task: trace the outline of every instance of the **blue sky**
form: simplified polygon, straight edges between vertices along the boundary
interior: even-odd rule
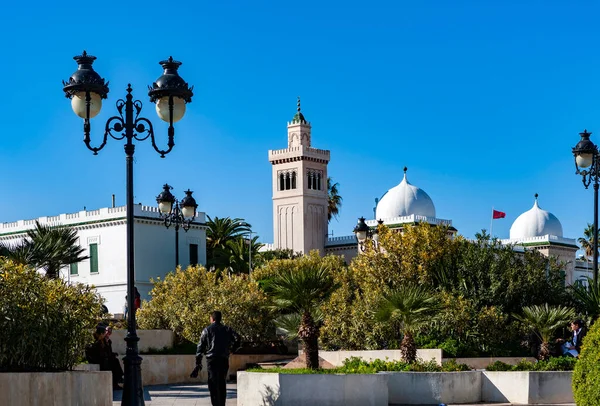
[[[184,63],[179,73],[196,89],[185,118],[176,125],[175,150],[162,160],[147,141],[136,146],[135,201],[153,205],[163,183],[172,184],[179,198],[187,188],[193,189],[201,209],[210,215],[246,218],[266,243],[272,241],[271,168],[266,151],[286,147],[286,124],[295,112],[296,95],[302,97],[303,112],[313,126],[313,147],[331,150],[330,174],[339,184],[344,199],[340,217],[329,225],[335,236],[349,234],[359,216],[371,217],[374,200],[402,180],[402,167],[409,166],[409,180],[432,196],[439,218],[451,219],[461,234],[469,237],[489,226],[492,206],[507,213],[507,218],[494,221],[494,234],[506,239],[513,220],[532,206],[534,193],[540,193],[540,206],[560,218],[566,237],[578,238],[587,222],[592,222],[593,196],[575,175],[571,151],[584,127],[593,132],[592,140],[600,141],[600,38],[598,20],[600,8],[597,2],[531,1],[256,1],[101,2],[14,2],[0,16],[4,61],[0,66],[5,83],[2,101],[3,125],[0,142],[3,200],[0,221],[4,222],[109,206],[114,192],[118,204],[125,204],[125,158],[122,142],[112,141],[95,157],[83,145],[82,122],[72,112],[61,85],[77,67],[71,58],[85,49],[98,58],[94,68],[110,82],[110,94],[100,115],[92,121],[92,139],[98,142],[106,119],[115,113],[114,102],[123,96],[128,82],[145,105],[142,114],[154,122],[159,142],[166,143],[166,127],[156,116],[145,89],[162,73],[158,61],[171,55]]]

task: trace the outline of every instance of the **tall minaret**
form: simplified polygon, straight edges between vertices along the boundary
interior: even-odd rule
[[[327,166],[330,159],[330,151],[311,148],[311,125],[305,118],[301,111],[300,98],[298,98],[297,107],[297,112],[287,126],[288,130],[288,148],[269,151],[269,160],[272,164],[274,244],[276,248],[291,249],[295,252],[307,253],[311,250],[318,249],[324,256],[328,222],[327,215],[328,200],[327,179]]]

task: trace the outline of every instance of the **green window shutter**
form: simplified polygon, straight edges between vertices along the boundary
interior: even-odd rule
[[[90,272],[93,273],[97,273],[99,272],[98,265],[98,249],[97,244],[94,243],[89,245],[90,259]]]
[[[69,265],[70,267],[70,275],[78,275],[78,263],[73,263]]]

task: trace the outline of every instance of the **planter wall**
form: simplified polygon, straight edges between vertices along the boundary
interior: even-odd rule
[[[174,333],[170,330],[137,330],[137,334],[140,339],[138,343],[138,348],[140,352],[145,352],[152,348],[157,349],[161,349],[165,347],[169,348],[173,347],[174,339]],[[124,339],[127,334],[127,330],[120,329],[118,330],[113,330],[111,337],[113,351],[119,354],[124,355],[126,351],[126,343]]]
[[[78,406],[82,405],[91,406],[113,406],[112,377],[110,372],[67,371],[52,373],[0,373],[0,404],[15,406]]]
[[[482,382],[482,401],[487,402],[502,402],[526,404],[539,404],[572,403],[574,402],[571,384],[572,378],[572,372],[546,372],[528,371],[520,372],[516,371],[502,372],[484,371]]]
[[[387,376],[383,374],[351,374],[347,375],[339,374],[294,375],[271,373],[249,373],[240,371],[237,375],[237,406],[294,406],[307,405],[350,406],[388,406]]]
[[[372,361],[378,359],[392,361],[398,361],[402,359],[400,350],[376,350],[354,351],[325,351],[319,350],[319,356],[335,366],[339,366],[343,365],[344,360],[353,357],[359,357],[366,361]],[[417,349],[417,357],[425,361],[429,361],[433,358],[440,366],[442,362],[442,349]],[[301,354],[303,350],[299,350],[299,354]]]
[[[433,404],[437,405],[441,403],[477,403],[481,401],[482,374],[478,371],[470,371],[468,372],[436,372],[432,373],[420,372],[379,372],[388,376],[388,395],[390,404]]]
[[[190,378],[190,374],[195,366],[195,355],[147,355],[140,355],[143,359],[141,366],[142,370],[142,381],[143,385],[152,385],[182,383],[207,383],[207,376],[206,357],[203,358],[203,367],[199,374],[198,378]],[[229,359],[230,366],[228,374],[229,377],[235,377],[238,370],[245,369],[247,364],[253,364],[263,362],[273,361],[282,359],[282,355],[270,354],[232,354]]]

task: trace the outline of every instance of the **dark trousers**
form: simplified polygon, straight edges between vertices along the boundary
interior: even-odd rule
[[[228,358],[216,357],[211,358],[207,358],[208,383],[211,399],[212,406],[225,406],[226,402],[226,381],[229,364]]]

